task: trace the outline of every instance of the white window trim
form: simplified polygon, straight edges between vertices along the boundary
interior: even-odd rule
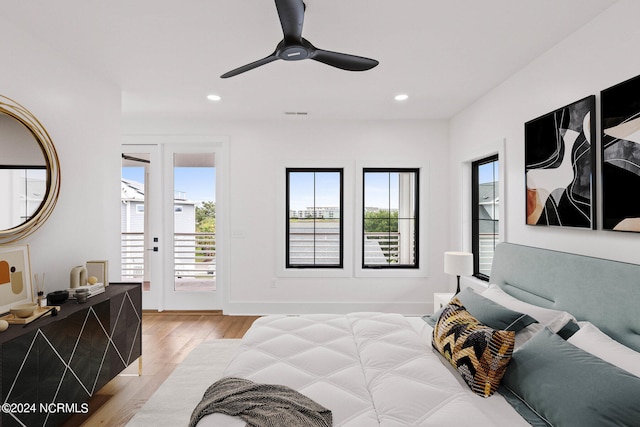
[[[171,170],[170,176],[162,176],[153,184],[160,187],[156,191],[162,201],[162,205],[170,203],[173,207],[173,189],[163,192],[160,184],[163,178],[173,182],[172,158],[164,158],[164,149],[169,148],[177,152],[191,152],[196,153],[212,151],[216,156],[216,275],[219,279],[216,292],[207,293],[207,298],[200,298],[199,303],[207,309],[219,308],[224,310],[229,302],[230,264],[228,250],[230,237],[229,226],[229,191],[228,166],[230,162],[229,157],[229,140],[228,136],[201,135],[135,134],[137,135],[123,135],[122,151],[133,145],[148,145],[158,147],[158,161],[165,162],[165,170]],[[187,293],[169,295],[168,286],[155,286],[151,292],[158,292],[145,298],[152,304],[151,309],[164,310],[168,299],[177,296],[181,298],[188,298]],[[155,277],[173,278],[173,262],[172,255],[168,249],[159,254],[164,261],[156,263],[158,269],[164,271]],[[171,236],[173,232],[173,227],[168,225],[164,229],[164,235]],[[156,219],[161,217],[166,209],[153,215]],[[169,238],[165,244],[171,245]],[[163,227],[160,222],[157,227]]]
[[[355,187],[356,191],[355,205],[354,251],[354,267],[355,277],[372,278],[405,278],[428,277],[428,261],[429,257],[427,241],[428,212],[431,206],[429,186],[429,163],[423,161],[420,165],[394,162],[373,163],[356,162],[356,169]],[[363,171],[367,168],[386,168],[419,169],[419,238],[418,242],[419,254],[419,268],[363,268],[362,245],[363,220],[362,215],[363,207]]]
[[[276,205],[276,231],[277,235],[276,242],[276,277],[304,278],[327,277],[335,278],[353,277],[353,256],[354,226],[353,221],[354,213],[352,200],[354,200],[354,167],[353,162],[339,161],[333,161],[287,160],[280,165],[276,182],[277,188],[275,192],[277,196]],[[287,168],[343,168],[343,264],[342,268],[286,268],[286,223],[288,216],[286,212],[286,172]]]
[[[506,183],[507,179],[506,166],[506,154],[505,152],[506,142],[505,138],[491,143],[478,148],[462,162],[461,179],[462,179],[461,206],[462,210],[461,215],[462,220],[461,222],[462,250],[471,252],[472,248],[472,163],[496,154],[498,155],[499,167],[499,193],[500,201],[498,210],[499,214],[499,242],[506,242],[506,226],[507,218],[505,213],[506,205]]]
[[[429,163],[413,164],[393,162],[373,163],[334,161],[287,160],[280,164],[276,184],[276,229],[277,237],[276,250],[276,276],[290,278],[315,278],[319,277],[340,278],[354,277],[361,278],[403,278],[428,277],[428,212],[430,207],[429,172]],[[286,197],[286,168],[343,168],[343,252],[344,256],[342,268],[286,268]],[[362,232],[363,226],[361,213],[363,209],[363,171],[367,168],[395,168],[418,169],[420,190],[419,199],[420,206],[418,219],[420,224],[419,237],[419,268],[409,269],[362,268]]]

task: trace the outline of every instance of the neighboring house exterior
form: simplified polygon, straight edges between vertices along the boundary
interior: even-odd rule
[[[145,219],[145,205],[144,184],[131,180],[121,179],[121,201],[122,265],[122,276],[134,278],[143,277],[144,261],[146,254],[144,241]],[[196,203],[184,199],[185,193],[178,193],[182,199],[174,198],[174,247],[176,259],[176,275],[179,276],[195,269],[196,257],[196,241],[194,235],[196,231]]]
[[[493,182],[479,185],[479,202],[480,206],[479,213],[479,219],[499,221],[499,201],[498,186]],[[494,234],[494,230],[489,221],[480,221],[480,234]]]
[[[494,248],[499,238],[499,186],[494,182],[479,184],[479,211],[478,213],[480,221],[478,221],[480,243],[479,252],[479,271],[489,277],[493,258]]]
[[[126,179],[121,179],[121,232],[140,233],[144,231],[144,184]],[[182,198],[174,198],[174,233],[192,233],[196,231],[196,224],[195,213],[196,203]],[[179,193],[179,197],[184,197],[185,193]]]

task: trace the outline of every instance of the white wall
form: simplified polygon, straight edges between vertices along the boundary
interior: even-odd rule
[[[215,123],[205,120],[183,120],[126,118],[123,131],[128,135],[142,134],[215,135],[229,137],[229,208],[228,213],[230,234],[226,313],[259,313],[346,312],[357,310],[373,310],[394,311],[410,314],[424,313],[432,307],[432,292],[448,290],[449,280],[442,271],[442,253],[448,249],[449,213],[441,207],[447,206],[448,125],[447,121],[427,122],[382,122],[316,121],[300,118],[275,122],[229,122]],[[283,277],[278,273],[281,260],[277,243],[285,238],[280,225],[285,222],[284,189],[281,178],[285,166],[308,166],[310,164],[346,164],[352,170],[344,176],[348,192],[355,193],[355,166],[407,165],[426,168],[428,186],[421,191],[421,208],[425,210],[427,220],[420,231],[426,235],[426,244],[420,258],[427,268],[428,277],[361,278],[351,273],[344,277]],[[345,237],[351,240],[355,234],[354,219],[345,219]],[[347,262],[353,263],[354,251],[346,251]],[[345,204],[353,206],[354,200],[345,199]]]
[[[304,117],[296,122],[284,119],[280,122],[214,122],[205,118],[185,120],[126,118],[124,134],[227,135],[230,141],[229,230],[240,230],[245,237],[230,239],[227,313],[243,313],[379,310],[422,313],[430,307],[433,292],[449,290],[454,282],[442,272],[442,252],[463,248],[468,238],[468,224],[461,211],[467,199],[463,165],[471,159],[499,149],[505,140],[505,192],[500,203],[505,205],[506,239],[513,242],[639,263],[637,234],[524,226],[524,175],[523,126],[524,122],[631,77],[640,74],[640,56],[636,54],[640,29],[635,20],[640,14],[640,2],[621,0],[600,16],[456,116],[448,123],[443,121],[317,122]],[[119,192],[121,128],[119,88],[0,18],[0,57],[8,59],[0,75],[0,92],[27,106],[50,133],[61,160],[62,184],[59,202],[47,224],[25,241],[31,245],[32,271],[46,274],[48,290],[66,288],[70,268],[91,259],[110,259],[110,277],[119,277]],[[277,277],[277,226],[282,210],[277,204],[278,174],[285,160],[341,162],[355,164],[394,162],[423,163],[429,172],[428,187],[423,189],[422,204],[427,210],[427,220],[422,229],[427,236],[426,250],[421,253],[428,270],[428,278],[299,278]]]
[[[537,59],[451,120],[450,135],[451,140],[450,173],[452,226],[451,233],[452,241],[468,243],[468,224],[464,202],[468,197],[464,166],[470,160],[495,151],[505,140],[505,156],[500,160],[506,160],[505,195],[501,194],[501,204],[506,204],[506,241],[636,263],[640,263],[640,235],[607,231],[529,226],[525,226],[524,123],[594,93],[599,104],[601,90],[640,74],[640,57],[637,53],[640,40],[640,26],[636,23],[640,12],[640,2],[632,0],[621,0],[584,27]],[[600,159],[600,133],[596,144],[598,172]],[[599,105],[597,111],[598,132],[600,132]]]
[[[59,200],[49,220],[34,234],[22,241],[30,245],[32,273],[46,273],[46,291],[68,288],[70,268],[93,259],[110,259],[110,273],[115,276],[119,268],[119,259],[111,257],[119,252],[119,205],[120,125],[121,105],[119,88],[62,56],[44,42],[33,37],[0,17],[0,57],[4,59],[0,78],[0,93],[20,103],[39,119],[50,135],[59,155],[61,166],[61,187]]]

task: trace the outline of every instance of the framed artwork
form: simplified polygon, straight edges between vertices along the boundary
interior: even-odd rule
[[[640,191],[640,75],[601,92],[602,154],[602,201],[603,229],[619,231],[640,232],[640,199],[638,195]]]
[[[97,278],[97,283],[102,283],[105,287],[109,285],[108,280],[108,260],[96,260],[94,261],[87,261],[86,264],[87,272],[87,276],[89,277],[93,276]]]
[[[595,118],[595,95],[592,95],[525,123],[526,224],[585,228],[596,229],[595,200],[596,191],[594,178],[596,129]]]
[[[28,245],[19,245],[15,246],[0,246],[0,313],[6,313],[14,305],[33,302],[33,294],[31,278],[29,249]]]

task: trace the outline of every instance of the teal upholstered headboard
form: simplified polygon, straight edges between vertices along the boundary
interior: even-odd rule
[[[632,264],[501,242],[496,248],[490,280],[515,297],[540,306],[558,309],[570,312],[579,320],[588,320],[618,341],[640,352],[640,265]]]

